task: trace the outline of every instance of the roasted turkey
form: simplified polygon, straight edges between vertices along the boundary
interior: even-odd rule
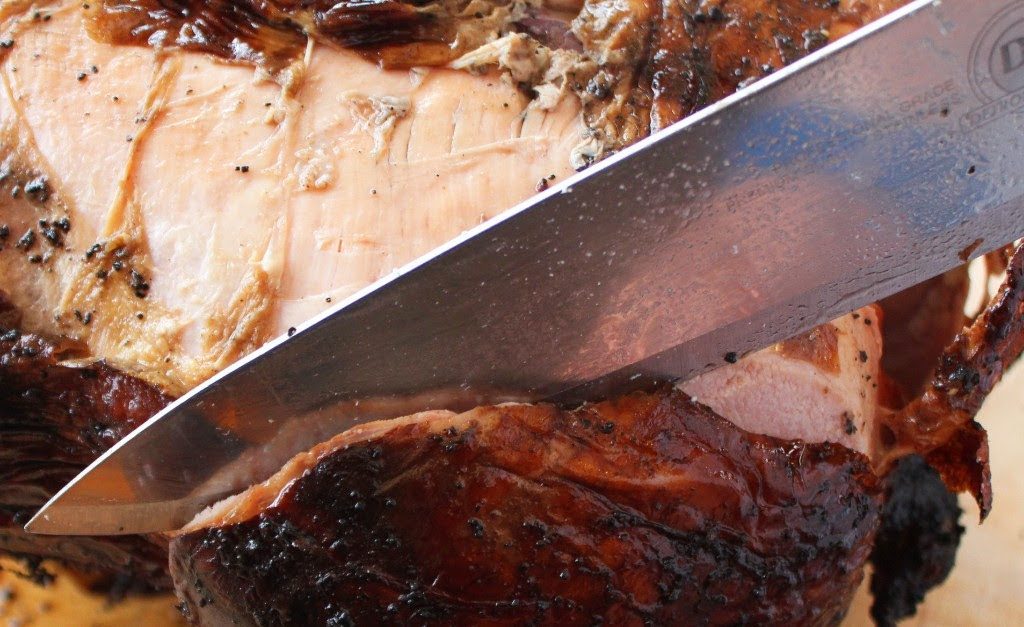
[[[186,617],[199,624],[830,624],[840,621],[874,551],[877,620],[888,623],[910,612],[923,593],[948,573],[959,536],[954,492],[970,491],[986,514],[992,503],[985,430],[973,420],[986,395],[1024,348],[1024,253],[989,256],[993,275],[1006,269],[1004,284],[980,316],[965,319],[967,269],[958,270],[694,379],[573,407],[507,404],[454,413],[444,408],[351,429],[293,459],[271,479],[209,508],[175,534],[110,538],[29,537],[20,527],[63,483],[154,412],[242,355],[418,256],[580,169],[694,112],[903,4],[900,0],[383,0],[106,0],[33,2],[8,0],[0,5],[0,550],[37,568],[44,558],[123,589],[178,592]],[[922,559],[903,559],[908,546]]]

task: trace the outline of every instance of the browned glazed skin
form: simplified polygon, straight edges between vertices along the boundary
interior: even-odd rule
[[[485,409],[499,418],[485,427],[473,419],[436,435],[423,423],[400,426],[378,438],[328,453],[313,468],[288,486],[271,507],[242,523],[192,532],[171,541],[172,573],[192,619],[211,624],[229,620],[260,625],[393,623],[476,624],[637,624],[741,623],[830,624],[841,615],[860,579],[878,521],[879,491],[865,458],[841,446],[804,444],[748,434],[677,392],[632,395],[568,412],[545,406],[507,406]]]
[[[305,50],[307,34],[330,44],[365,50],[369,56],[382,58],[382,52],[390,46],[421,45],[404,48],[410,55],[403,65],[432,65],[451,61],[452,54],[438,53],[455,35],[454,19],[443,20],[420,8],[441,2],[409,2],[398,0],[359,1],[307,0],[101,0],[88,7],[90,33],[98,39],[118,44],[176,47],[213,54],[224,58],[255,63],[273,70],[280,69],[301,56]]]
[[[90,34],[100,40],[118,44],[173,46],[276,67],[293,59],[305,45],[304,38],[297,26],[277,25],[258,10],[259,3],[251,3],[246,1],[216,0],[209,2],[193,2],[173,0],[146,0],[139,2],[116,0],[102,0],[91,4],[87,11],[91,18],[88,23]],[[231,43],[236,38],[248,45],[232,50]]]
[[[739,87],[764,76],[803,57],[833,40],[905,4],[905,0],[858,1],[812,0],[685,0],[681,2],[656,2],[648,53],[637,86],[644,95],[650,97],[650,130],[656,131],[711,103],[730,95]]]
[[[991,481],[988,463],[988,443],[984,429],[973,419],[982,403],[1005,372],[1020,356],[1024,348],[1024,245],[1015,252],[1008,265],[1006,279],[993,300],[971,325],[964,329],[944,352],[934,375],[921,396],[889,420],[883,443],[888,450],[880,469],[884,471],[889,463],[908,453],[921,453],[938,470],[949,488],[956,491],[970,491],[980,505],[982,518],[986,516],[992,505]]]
[[[334,450],[282,491],[275,503],[246,520],[186,533],[172,542],[171,557],[177,588],[195,621],[270,624],[299,621],[471,621],[484,624],[585,623],[597,613],[610,622],[825,623],[838,619],[849,598],[879,518],[876,475],[860,466],[864,459],[841,446],[788,443],[744,432],[679,394],[636,395],[569,413],[542,407],[496,408],[500,418],[487,430],[472,423],[433,438],[424,423],[399,427],[373,440]],[[910,453],[920,452],[952,490],[971,490],[985,515],[991,506],[985,433],[973,418],[987,394],[1024,347],[1024,247],[1009,260],[1006,281],[984,312],[946,349],[931,383],[920,397],[886,421],[888,449],[876,469],[881,473]],[[934,516],[934,524],[910,527],[894,513],[887,537],[902,545],[915,542],[924,561],[884,563],[881,582],[906,582],[910,589],[878,605],[878,616],[900,616],[947,573],[958,538],[956,505],[936,483],[934,497],[893,507],[923,524],[923,516]],[[754,582],[771,582],[780,575],[790,584],[755,592]],[[807,507],[808,496],[828,499],[828,507]],[[538,537],[527,534],[540,521]]]
[[[18,319],[0,292],[0,552],[25,557],[32,566],[41,558],[55,558],[87,574],[128,578],[136,588],[166,589],[171,585],[166,569],[166,550],[161,542],[137,536],[98,538],[71,538],[29,535],[21,528],[40,506],[90,462],[167,403],[170,399],[143,382],[101,364],[70,368],[57,362],[81,356],[75,345],[17,331]]]

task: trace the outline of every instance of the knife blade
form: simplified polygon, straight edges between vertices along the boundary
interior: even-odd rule
[[[457,408],[508,399],[571,403],[625,389],[643,380],[687,378],[925,280],[1024,235],[1024,138],[1021,134],[1020,70],[998,64],[1022,3],[967,0],[918,0],[500,215],[348,299],[330,311],[229,367],[146,422],[61,490],[26,526],[31,533],[106,534],[164,531],[180,527],[205,505],[269,476],[294,454],[355,424],[431,408]]]

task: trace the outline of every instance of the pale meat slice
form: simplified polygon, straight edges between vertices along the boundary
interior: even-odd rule
[[[16,43],[3,53],[0,134],[12,173],[0,203],[12,236],[0,258],[0,276],[29,328],[59,332],[86,340],[93,354],[179,394],[263,342],[534,193],[540,180],[559,180],[572,173],[569,156],[583,129],[576,98],[564,97],[553,110],[542,110],[497,74],[478,75],[440,68],[387,72],[352,52],[312,44],[292,93],[252,67],[225,63],[208,56],[96,43],[85,32],[80,2],[45,6],[45,20],[6,15],[0,31]],[[13,241],[38,220],[67,217],[71,226],[60,247],[41,241],[19,255]],[[10,185],[45,175],[50,198],[44,203],[10,199]],[[120,247],[122,271],[111,270]],[[103,248],[86,260],[85,254],[95,243]],[[47,254],[40,263],[30,263],[31,254]]]
[[[880,363],[882,352],[879,309],[872,305],[795,338],[752,354],[735,364],[723,367],[681,384],[681,389],[746,430],[788,439],[800,439],[807,442],[837,442],[869,455],[874,449],[875,425],[884,410],[885,398],[881,396]]]

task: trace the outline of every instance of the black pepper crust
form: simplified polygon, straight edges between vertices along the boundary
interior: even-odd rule
[[[647,0],[651,8],[650,36],[636,84],[642,95],[638,106],[650,109],[650,132],[657,131],[707,105],[728,96],[736,90],[791,63],[822,47],[830,41],[904,4],[905,0],[882,0],[871,3],[841,3],[834,0],[685,0],[681,1]]]
[[[633,395],[570,412],[539,405],[478,409],[475,417],[432,429],[430,421],[403,425],[371,440],[345,445],[344,440],[282,491],[274,503],[243,522],[189,532],[171,541],[171,569],[191,619],[209,624],[224,619],[243,624],[591,624],[602,619],[609,624],[829,624],[841,617],[858,582],[877,526],[880,494],[865,458],[843,447],[784,441],[746,433],[677,392]]]

